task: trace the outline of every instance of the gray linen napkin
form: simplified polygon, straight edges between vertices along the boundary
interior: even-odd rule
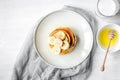
[[[91,71],[90,64],[91,66],[90,60],[91,62],[91,53],[84,62],[75,67],[68,69],[61,69],[55,68],[51,66],[46,64],[40,59],[36,53],[35,48],[34,50],[33,39],[33,35],[34,31],[32,28],[32,30],[27,38],[26,42],[25,42],[23,47],[20,53],[20,55],[18,55],[18,57],[14,67],[12,76],[12,80],[86,80],[89,75]],[[67,9],[72,10],[79,13],[85,17],[88,21],[90,24],[93,30],[95,28],[93,28],[95,25],[95,20],[89,15],[87,14],[89,13],[81,9],[69,6],[67,6],[62,9]],[[93,46],[93,48],[91,52],[92,53],[94,53],[95,46]],[[35,25],[34,28],[36,27]],[[94,30],[93,31],[94,33]]]

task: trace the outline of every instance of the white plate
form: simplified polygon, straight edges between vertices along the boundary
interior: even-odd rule
[[[47,15],[47,16],[42,19],[37,28],[35,32],[35,36],[34,39],[35,43],[35,47],[37,51],[39,56],[40,56],[42,60],[48,63],[48,64],[58,68],[71,68],[83,62],[87,57],[89,55],[92,48],[93,42],[93,34],[90,26],[84,17],[77,13],[73,11],[67,10],[58,10],[60,11],[56,11]],[[73,51],[65,55],[54,55],[49,47],[48,42],[48,37],[51,32],[52,31],[58,27],[60,27],[61,26],[66,26],[72,29],[75,34],[76,34],[77,38],[77,42],[76,46]]]

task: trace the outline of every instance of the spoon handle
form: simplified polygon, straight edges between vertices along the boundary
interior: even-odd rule
[[[104,71],[105,70],[105,66],[106,60],[108,53],[110,46],[111,40],[113,39],[110,39],[106,52],[103,62],[102,66],[100,68],[101,71]]]

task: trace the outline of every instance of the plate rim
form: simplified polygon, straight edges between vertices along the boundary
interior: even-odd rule
[[[90,56],[90,52],[91,52],[94,44],[93,41],[94,40],[93,31],[91,25],[87,19],[86,20],[86,16],[85,18],[82,14],[72,10],[68,10],[64,9],[66,10],[59,9],[61,10],[57,10],[53,11],[42,17],[40,19],[37,25],[34,30],[33,38],[33,42],[34,46],[36,52],[39,57],[39,59],[40,59],[46,64],[51,66],[55,68],[66,69],[72,68],[81,64]],[[37,30],[39,27],[39,26],[44,19],[50,15],[54,13],[59,12],[60,11],[69,11],[74,12],[78,14],[85,19],[85,20],[88,24],[90,28],[91,34],[92,32],[91,38],[92,36],[91,40],[92,38],[91,43],[92,41],[91,46],[91,50],[90,48],[88,55],[84,58],[86,59],[84,59],[78,64],[71,67],[64,67],[56,66],[51,64],[47,61],[41,56],[36,44],[36,38]]]

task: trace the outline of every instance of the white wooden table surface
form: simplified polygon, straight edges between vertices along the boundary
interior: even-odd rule
[[[65,5],[69,5],[82,8],[88,11],[91,11],[91,14],[95,16],[97,20],[99,26],[95,26],[99,28],[108,22],[112,22],[120,24],[120,16],[110,19],[103,18],[99,18],[95,13],[95,9],[97,0],[0,0],[0,80],[10,80],[10,79],[12,72],[13,67],[16,60],[17,55],[18,55],[26,36],[32,27],[40,17],[47,14],[52,11],[59,9],[60,9]],[[92,70],[88,80],[120,80],[120,52],[111,54],[109,55],[108,56],[106,67],[106,71],[104,72],[100,72],[99,68],[100,68],[104,54],[105,53],[98,48],[97,49],[94,56],[92,64]],[[115,20],[112,20],[113,19]]]

